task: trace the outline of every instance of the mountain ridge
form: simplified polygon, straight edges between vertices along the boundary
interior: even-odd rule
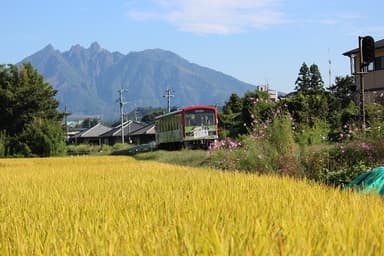
[[[111,52],[101,47],[99,43],[93,42],[88,48],[78,45],[73,45],[69,50],[61,52],[49,44],[35,53],[25,58],[19,63],[30,62],[58,92],[56,97],[60,103],[60,108],[64,110],[64,105],[68,106],[70,112],[77,115],[99,115],[104,119],[119,116],[119,107],[116,101],[118,97],[117,91],[121,88],[128,89],[123,98],[126,102],[125,111],[128,112],[137,107],[149,106],[154,107],[165,107],[166,102],[163,96],[167,87],[172,88],[175,95],[172,99],[172,105],[181,107],[191,105],[214,105],[218,103],[223,104],[229,97],[232,92],[242,95],[248,90],[254,90],[256,87],[218,71],[192,63],[173,52],[157,48],[131,52],[124,54],[117,51]]]

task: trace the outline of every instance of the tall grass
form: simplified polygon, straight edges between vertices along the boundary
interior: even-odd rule
[[[41,159],[0,159],[0,255],[193,255],[197,254],[220,255],[384,255],[383,206],[382,198],[340,191],[303,181],[299,181],[285,177],[262,176],[177,166],[148,161],[138,161],[128,157],[103,156]]]

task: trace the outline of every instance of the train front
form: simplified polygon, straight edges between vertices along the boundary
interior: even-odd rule
[[[208,106],[192,106],[184,109],[183,114],[184,112],[184,144],[194,147],[198,146],[203,147],[208,147],[210,143],[211,143],[218,139],[218,121],[217,112],[216,108]]]

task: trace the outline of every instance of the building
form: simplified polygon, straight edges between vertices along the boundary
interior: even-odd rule
[[[132,131],[131,137],[132,139],[135,143],[137,145],[149,143],[155,141],[155,124],[149,124],[133,132]]]
[[[88,129],[82,131],[69,138],[69,143],[78,145],[79,144],[101,145],[104,144],[101,135],[104,134],[109,131],[113,129],[112,128],[99,123],[94,126]]]
[[[364,85],[365,99],[369,102],[383,102],[384,98],[384,39],[375,42],[375,61],[367,67],[367,74],[363,74],[364,80]],[[342,54],[350,58],[351,74],[355,76],[356,86],[357,84],[357,90],[360,91],[361,80],[359,75],[361,62],[360,50],[357,48],[346,52]]]
[[[274,90],[270,88],[269,87],[268,83],[267,85],[260,85],[256,86],[256,90],[259,91],[267,92],[269,96],[272,101],[278,101],[278,94],[277,90]]]
[[[132,143],[136,144],[136,142],[133,137],[131,137],[132,133],[145,126],[146,124],[142,122],[129,120],[124,122],[123,125],[124,141],[127,143],[132,144]],[[102,137],[103,144],[113,145],[117,143],[121,143],[122,141],[122,132],[121,125],[118,125],[105,133],[100,135],[101,139]]]

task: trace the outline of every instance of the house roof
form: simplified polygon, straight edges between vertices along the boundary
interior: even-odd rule
[[[145,126],[145,123],[136,121],[135,121],[130,120],[123,123],[124,134],[127,135],[131,135],[132,133]],[[117,137],[121,136],[121,125],[119,125],[114,128],[113,128],[109,131],[108,131],[101,135],[103,137]]]
[[[142,135],[154,135],[155,133],[155,124],[151,124],[147,125],[139,129],[134,132],[131,133],[132,136],[137,135],[135,136]]]
[[[74,137],[79,138],[90,138],[97,137],[111,130],[113,128],[104,125],[100,123],[99,123],[94,126],[79,133],[75,135],[74,136]]]
[[[360,52],[359,48],[358,48],[351,50],[344,53],[342,54],[345,56],[351,56],[352,54],[356,54]],[[375,48],[377,49],[384,48],[384,39],[380,40],[375,42]]]

